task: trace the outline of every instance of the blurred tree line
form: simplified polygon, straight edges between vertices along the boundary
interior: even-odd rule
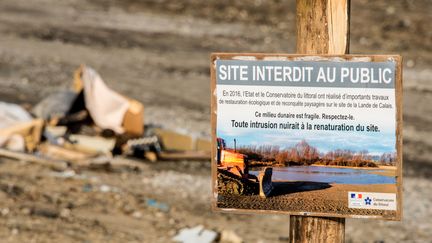
[[[320,153],[317,148],[312,146],[304,140],[291,147],[283,149],[276,145],[266,145],[254,146],[256,145],[242,146],[237,151],[248,156],[248,160],[251,161],[251,165],[270,165],[268,164],[279,166],[302,165],[309,165],[314,164],[340,166],[369,167],[378,167],[378,164],[387,165],[395,165],[395,153],[384,153],[379,157],[370,155],[367,150],[363,150],[356,152],[344,149],[338,149],[324,153]]]

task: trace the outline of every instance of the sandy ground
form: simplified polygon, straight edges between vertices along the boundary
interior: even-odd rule
[[[393,166],[379,166],[379,170],[380,169],[383,171],[378,171],[370,172],[373,174],[382,175],[384,176],[395,177],[397,173],[397,168]]]
[[[326,167],[345,168],[355,169],[364,170],[370,170],[372,171],[368,173],[374,174],[392,177],[395,177],[397,173],[397,167],[393,166],[385,166],[381,165],[377,167],[379,168],[369,167],[359,167],[341,166],[326,166]],[[311,165],[314,166],[325,166],[323,165]],[[379,169],[378,170],[378,171],[375,170]]]
[[[272,191],[272,196],[267,198],[260,198],[259,195],[249,196],[227,195],[219,195],[217,202],[218,207],[223,208],[231,208],[253,210],[263,210],[290,211],[299,213],[310,212],[328,214],[341,213],[339,214],[377,216],[389,219],[394,219],[396,215],[395,211],[381,210],[374,210],[354,209],[348,208],[348,192],[361,192],[370,191],[382,193],[396,193],[397,189],[395,185],[389,184],[379,184],[373,185],[373,190],[371,190],[371,185],[357,185],[335,184],[312,182],[291,181],[287,182],[281,181],[273,182],[274,189]]]
[[[70,85],[73,70],[84,62],[99,71],[110,87],[146,104],[144,120],[201,137],[209,137],[209,56],[212,51],[295,52],[295,18],[294,1],[241,1],[155,0],[61,0],[1,0],[0,5],[0,100],[33,104],[48,94]],[[5,242],[167,242],[180,228],[201,224],[210,229],[221,231],[225,229],[235,230],[246,242],[284,242],[288,236],[288,216],[278,215],[233,215],[210,212],[210,162],[193,162],[146,164],[147,169],[141,172],[108,173],[97,171],[81,171],[82,177],[65,179],[53,176],[51,169],[30,164],[2,159],[0,165],[0,238]],[[432,19],[432,4],[427,0],[412,1],[406,0],[390,1],[352,0],[351,31],[351,53],[398,53],[404,56],[404,218],[402,222],[390,222],[375,220],[348,220],[346,226],[346,242],[429,242],[432,237],[432,193],[431,177],[432,173],[432,87],[431,83],[432,71],[432,32],[429,26]],[[169,211],[162,211],[147,204],[149,198],[169,205]],[[106,185],[116,190],[106,192]]]

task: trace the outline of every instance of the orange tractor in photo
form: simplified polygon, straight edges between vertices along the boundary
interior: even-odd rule
[[[233,149],[227,149],[224,139],[220,138],[217,138],[217,179],[218,193],[223,194],[246,195],[253,195],[260,194],[260,196],[265,197],[269,196],[272,188],[271,180],[272,168],[265,168],[260,172],[258,177],[249,173],[249,166],[247,156],[236,151],[235,144]],[[236,142],[235,138],[233,142]]]

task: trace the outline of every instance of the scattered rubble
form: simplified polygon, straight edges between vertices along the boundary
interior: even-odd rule
[[[51,166],[57,170],[64,170],[69,167],[87,167],[91,169],[103,169],[112,170],[121,167],[140,169],[136,161],[121,162],[112,160],[113,156],[133,157],[154,162],[160,160],[210,160],[210,141],[154,126],[144,125],[144,105],[137,101],[124,96],[110,89],[104,82],[100,75],[92,68],[82,65],[75,71],[73,84],[71,90],[61,90],[46,97],[33,108],[30,113],[20,106],[15,104],[0,102],[0,149],[0,156],[12,158]]]
[[[12,166],[37,168],[43,172],[37,172],[34,177],[18,179],[35,186],[23,187],[21,183],[6,179],[7,183],[0,182],[0,197],[5,194],[9,200],[22,200],[24,204],[18,207],[13,207],[13,202],[0,209],[0,216],[9,218],[21,214],[39,221],[50,220],[74,222],[80,222],[81,210],[96,202],[94,213],[100,213],[104,215],[109,212],[120,217],[126,216],[135,220],[154,218],[165,219],[172,224],[180,222],[170,216],[175,210],[170,202],[161,201],[156,195],[142,196],[130,193],[131,189],[101,178],[108,173],[120,173],[122,181],[128,181],[129,176],[146,172],[150,165],[142,162],[147,161],[155,162],[166,160],[183,165],[187,161],[197,160],[208,161],[210,157],[210,141],[183,133],[171,130],[152,124],[144,124],[144,105],[137,101],[122,95],[109,88],[98,73],[92,68],[83,65],[75,72],[72,87],[66,90],[60,90],[49,95],[33,107],[0,102],[0,157],[8,158]],[[182,242],[214,242],[219,234],[215,232],[198,227],[181,231],[176,240]],[[53,190],[46,188],[41,191],[36,189],[40,180],[54,184],[59,181],[64,185],[60,191]],[[10,235],[17,237],[25,229],[9,227]],[[95,219],[93,227],[102,227],[99,220]],[[154,173],[150,173],[139,179],[151,179]],[[106,206],[107,201],[112,203],[111,207]],[[173,237],[175,231],[167,237]],[[90,175],[98,172],[98,176]]]

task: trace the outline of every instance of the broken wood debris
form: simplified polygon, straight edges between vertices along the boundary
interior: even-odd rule
[[[0,149],[0,157],[4,157],[17,160],[23,161],[40,164],[43,165],[48,166],[56,170],[63,170],[67,168],[68,164],[65,162],[41,157],[33,154],[29,154],[25,153],[11,151],[3,149]]]
[[[211,144],[209,140],[194,137],[187,134],[150,125],[144,125],[144,105],[138,101],[120,94],[110,89],[105,83],[99,74],[92,68],[83,65],[74,72],[73,88],[69,90],[61,90],[48,96],[33,108],[27,107],[32,113],[27,112],[23,107],[15,104],[0,102],[0,157],[6,157],[17,160],[21,160],[48,166],[61,171],[70,168],[82,168],[111,171],[122,170],[141,170],[145,168],[144,164],[138,161],[143,159],[154,162],[162,160],[210,160]],[[130,160],[126,157],[131,157],[139,160]]]

